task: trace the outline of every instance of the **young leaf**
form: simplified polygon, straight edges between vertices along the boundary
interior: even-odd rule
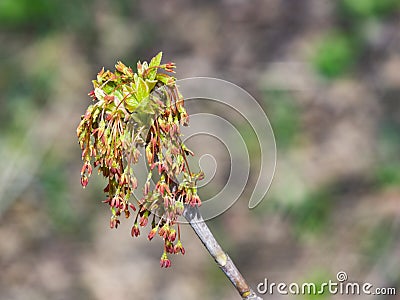
[[[159,52],[156,56],[151,59],[149,66],[149,71],[147,77],[150,80],[154,80],[156,77],[157,71],[157,67],[160,65],[162,57],[162,52]]]
[[[174,83],[175,79],[175,78],[170,76],[166,74],[161,73],[157,73],[159,74],[156,74],[156,79],[166,85],[170,85]]]
[[[130,112],[134,112],[139,104],[139,103],[133,94],[131,94],[131,96],[126,98],[125,101],[125,106]]]
[[[146,79],[145,82],[147,84],[148,88],[149,91],[153,90],[158,81],[156,80],[152,80]]]
[[[145,82],[141,77],[138,77],[136,82],[136,92],[135,94],[136,98],[139,102],[143,99],[149,96],[149,91],[148,86]]]

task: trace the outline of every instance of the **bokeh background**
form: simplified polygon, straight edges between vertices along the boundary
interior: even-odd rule
[[[335,278],[338,271],[346,271],[352,281],[373,283],[377,287],[400,287],[400,2],[396,0],[308,0],[140,1],[126,0],[112,1],[0,0],[0,300],[119,299],[238,299],[236,293],[188,227],[184,227],[183,240],[187,253],[182,257],[173,257],[173,269],[159,270],[161,244],[157,241],[148,242],[144,236],[134,241],[130,236],[131,220],[123,222],[118,230],[108,229],[109,211],[101,204],[103,179],[93,176],[86,191],[79,186],[79,175],[81,164],[75,129],[89,100],[91,81],[102,66],[111,69],[118,59],[133,67],[137,60],[149,59],[160,50],[164,51],[166,61],[176,61],[178,77],[207,76],[223,78],[244,87],[258,100],[270,119],[277,140],[278,158],[275,180],[265,200],[254,210],[248,210],[246,201],[254,184],[255,173],[240,200],[223,215],[209,222],[211,229],[254,288],[266,278],[275,282],[323,282]],[[298,296],[297,299],[351,299],[351,296]],[[256,140],[248,137],[249,149],[251,157],[259,157]],[[369,299],[400,299],[399,296],[370,296]],[[221,187],[222,175],[207,191]],[[286,298],[275,294],[265,298],[272,299]]]

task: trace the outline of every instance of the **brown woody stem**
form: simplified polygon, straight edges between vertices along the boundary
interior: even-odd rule
[[[219,267],[233,284],[243,299],[250,300],[262,300],[250,287],[245,280],[231,259],[223,250],[212,234],[201,215],[197,206],[193,207],[189,205],[186,205],[184,210],[183,215],[204,245]]]

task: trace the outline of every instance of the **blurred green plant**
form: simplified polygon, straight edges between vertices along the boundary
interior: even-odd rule
[[[48,212],[48,215],[52,222],[56,230],[67,233],[72,233],[74,234],[83,232],[81,228],[79,228],[78,215],[73,211],[70,200],[68,202],[68,192],[66,188],[65,182],[67,182],[67,173],[59,171],[62,170],[66,170],[59,158],[54,157],[53,155],[47,157],[42,163],[42,167],[38,176],[44,195],[43,200],[45,200]]]
[[[381,163],[377,168],[374,173],[374,177],[375,181],[379,188],[393,187],[400,186],[400,163]]]
[[[40,112],[43,106],[48,103],[50,93],[53,79],[50,75],[44,75],[45,72],[36,76],[30,76],[22,73],[17,74],[14,69],[8,73],[8,78],[3,79],[7,85],[3,94],[5,100],[2,104],[2,108],[0,111],[0,132],[2,141],[7,140],[7,146],[19,147],[24,137],[32,126],[32,123]]]
[[[341,76],[347,73],[355,63],[359,54],[360,48],[356,36],[351,35],[341,32],[334,32],[326,35],[318,42],[315,48],[316,50],[311,62],[315,69],[322,75],[331,79]]]
[[[367,229],[367,231],[363,236],[360,246],[362,251],[365,255],[369,266],[372,262],[376,262],[380,258],[385,255],[388,249],[390,249],[393,242],[393,234],[390,233],[393,232],[393,221],[389,218],[381,220],[376,226],[371,228]]]
[[[329,188],[320,188],[320,189],[307,193],[303,200],[298,203],[294,203],[288,207],[288,213],[292,220],[294,227],[294,229],[300,236],[307,232],[316,234],[320,233],[325,229],[328,222],[333,203],[332,193],[331,193]]]
[[[396,0],[342,0],[337,2],[338,15],[342,18],[347,27],[328,34],[317,43],[315,53],[311,60],[312,66],[322,75],[330,79],[333,79],[344,75],[350,71],[357,62],[363,47],[364,39],[362,29],[364,22],[370,19],[385,17],[398,12],[400,8],[400,1]]]
[[[280,90],[266,90],[263,94],[264,105],[267,112],[269,112],[269,117],[274,133],[277,144],[277,148],[281,150],[288,149],[294,144],[299,136],[298,134],[300,129],[300,111],[296,104],[295,99],[291,96],[289,92]]]
[[[33,3],[32,1],[26,0],[20,0],[16,1],[12,0],[2,0],[0,3],[0,23],[4,25],[15,26],[32,24],[30,25],[36,26],[38,22],[41,23],[46,23],[53,17],[53,13],[56,11],[57,3],[56,1],[46,0],[37,0]]]
[[[292,189],[301,189],[302,191],[293,192],[288,190],[282,191],[281,189],[274,191],[269,200],[261,203],[254,211],[256,217],[264,218],[266,213],[273,215],[278,214],[288,216],[289,219],[292,225],[291,227],[294,233],[300,238],[309,234],[314,235],[318,235],[324,232],[328,227],[330,215],[331,214],[334,202],[334,196],[332,193],[332,186],[328,185],[315,190],[311,190],[304,187],[295,187]],[[282,200],[282,193],[285,193],[285,201]],[[290,180],[285,184],[290,186],[291,182]]]
[[[92,19],[89,8],[93,1],[92,0],[82,1],[76,0],[64,1],[42,0],[31,1],[27,0],[0,0],[0,25],[5,29],[26,29],[25,33],[33,34],[31,32],[42,34],[49,32],[56,31],[62,28],[64,30],[77,30],[81,33],[90,31],[93,27]]]
[[[315,288],[316,293],[315,294],[311,293],[304,295],[299,296],[298,298],[306,300],[311,300],[318,299],[316,300],[330,299],[331,297],[327,287],[325,287],[324,292],[325,293],[318,293],[318,292],[323,284],[329,282],[329,280],[332,280],[332,275],[331,275],[326,271],[320,270],[316,270],[312,272],[311,271],[311,275],[307,277],[300,280],[299,281],[299,282],[306,283],[311,283],[315,284],[316,290]],[[311,289],[313,288],[312,286]]]
[[[400,129],[400,125],[396,119],[396,116],[386,118],[380,125],[377,144],[378,148],[378,158],[376,166],[373,172],[373,177],[378,188],[383,188],[400,185],[400,162],[398,158],[398,154],[400,151],[400,138],[399,134]],[[396,110],[396,107],[392,108]]]
[[[358,19],[365,19],[383,17],[396,12],[400,7],[400,1],[396,0],[341,0],[338,5],[339,9],[344,15],[348,17],[352,17]]]

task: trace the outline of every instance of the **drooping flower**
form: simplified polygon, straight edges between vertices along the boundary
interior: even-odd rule
[[[168,258],[167,254],[164,250],[162,257],[161,255],[160,263],[160,267],[169,268],[171,266],[171,262]]]
[[[137,223],[136,223],[132,226],[131,233],[132,237],[136,237],[140,235],[140,231],[139,227]]]
[[[151,229],[147,239],[152,240],[157,233],[164,241],[164,253],[160,261],[161,267],[169,267],[171,263],[166,253],[184,253],[178,225],[178,240],[176,229],[178,218],[183,213],[185,205],[200,206],[201,201],[197,193],[197,181],[201,179],[202,173],[192,173],[187,162],[187,155],[194,155],[181,140],[180,126],[188,125],[188,115],[184,106],[184,100],[175,83],[175,78],[167,74],[158,72],[160,70],[174,74],[176,66],[172,61],[161,65],[162,54],[161,52],[148,62],[137,62],[137,73],[121,62],[117,62],[114,72],[102,68],[93,81],[93,89],[89,94],[92,101],[85,112],[77,129],[77,134],[82,153],[81,185],[87,187],[94,166],[107,180],[104,190],[107,196],[103,202],[111,209],[110,228],[118,228],[121,214],[127,218],[136,215],[134,224],[131,229],[131,235],[135,237],[140,236],[140,227],[146,227],[152,218]],[[133,192],[139,186],[134,167],[143,158],[150,169],[143,191],[143,197],[138,201],[138,210],[132,202]],[[144,158],[140,154],[140,147],[145,149]],[[177,178],[183,178],[180,183]]]
[[[158,229],[158,227],[156,227],[152,229],[148,235],[148,240],[152,240],[156,234]]]
[[[175,246],[174,247],[174,252],[175,254],[180,252],[183,256],[185,254],[185,250],[183,246],[182,245],[181,241],[179,240]]]

